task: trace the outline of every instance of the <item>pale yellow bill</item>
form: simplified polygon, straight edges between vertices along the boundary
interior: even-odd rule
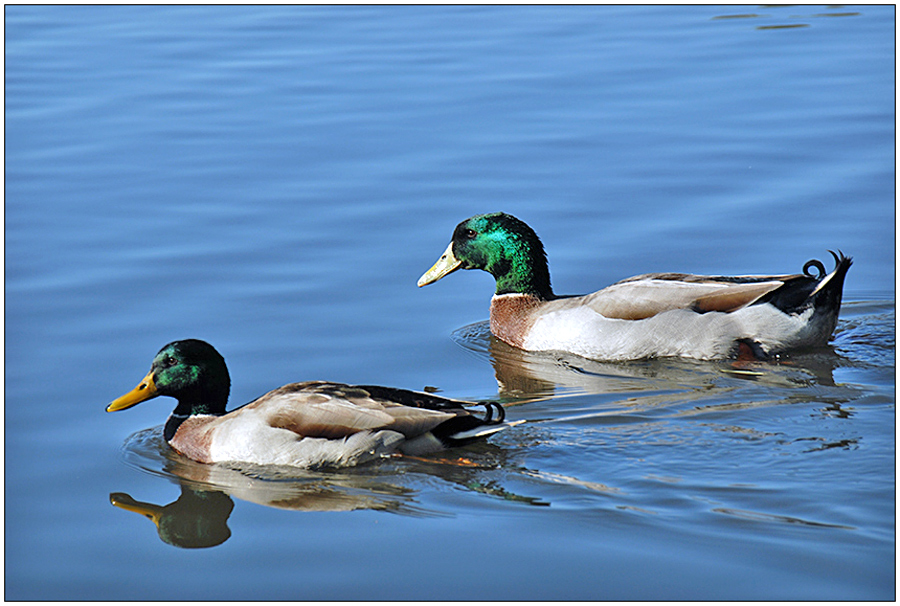
[[[137,404],[156,397],[158,394],[153,378],[153,371],[151,370],[143,380],[132,390],[116,399],[107,406],[106,411],[111,412],[127,409]]]
[[[446,275],[460,268],[462,262],[455,257],[452,251],[453,244],[452,241],[445,251],[435,264],[424,274],[418,280],[417,285],[421,287],[435,282]]]

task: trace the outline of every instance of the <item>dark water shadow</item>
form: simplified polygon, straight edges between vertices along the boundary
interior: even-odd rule
[[[760,9],[767,12],[738,12],[713,16],[712,21],[731,20],[746,20],[755,23],[754,29],[762,31],[807,28],[812,26],[815,20],[823,18],[845,18],[862,16],[862,12],[855,10],[847,10],[841,6],[829,6],[826,10],[833,12],[821,12],[818,7],[795,5],[760,5]],[[790,11],[786,16],[782,11]],[[808,12],[811,8],[816,12]]]

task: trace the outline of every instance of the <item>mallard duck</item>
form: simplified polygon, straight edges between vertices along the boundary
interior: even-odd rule
[[[417,455],[466,444],[520,422],[504,422],[504,409],[495,402],[480,403],[487,409],[482,417],[464,408],[465,402],[407,390],[376,386],[356,386],[320,381],[289,384],[269,392],[248,404],[226,413],[231,381],[224,359],[210,344],[200,340],[189,339],[169,343],[155,356],[149,373],[134,389],[110,403],[106,412],[123,410],[161,395],[175,397],[179,402],[165,424],[164,438],[175,451],[202,463],[243,462],[261,465],[284,465],[301,467],[350,466],[396,451]]]
[[[736,357],[762,359],[791,350],[825,345],[833,332],[837,321],[845,276],[852,259],[832,252],[837,267],[827,276],[821,261],[807,261],[802,274],[763,276],[705,276],[676,273],[653,273],[628,278],[594,293],[582,296],[558,296],[552,292],[546,253],[536,233],[522,221],[504,212],[474,216],[458,224],[444,254],[417,282],[421,288],[459,269],[484,269],[496,278],[496,291],[491,301],[490,326],[492,334],[509,344],[528,351],[561,350],[597,360],[616,361],[668,356],[710,359]]]

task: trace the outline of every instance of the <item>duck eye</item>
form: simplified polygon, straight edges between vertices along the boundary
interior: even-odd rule
[[[177,364],[178,362],[176,358],[170,356],[166,358],[165,362],[165,366],[170,367],[171,367]]]
[[[475,238],[477,236],[477,232],[476,231],[471,229],[466,229],[465,234],[466,238],[471,239]]]

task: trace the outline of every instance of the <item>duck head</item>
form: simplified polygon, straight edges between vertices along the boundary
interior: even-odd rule
[[[163,347],[153,360],[150,371],[134,389],[116,399],[107,406],[107,412],[123,410],[158,396],[171,396],[179,401],[174,413],[185,416],[196,414],[224,414],[230,388],[230,377],[223,357],[209,344],[201,340],[189,339],[170,343]]]
[[[553,298],[546,254],[539,238],[527,224],[508,214],[499,212],[474,216],[462,222],[455,228],[451,242],[441,257],[417,282],[420,287],[430,284],[459,269],[481,269],[493,275],[496,281],[496,294],[518,293],[534,295],[547,299]]]

